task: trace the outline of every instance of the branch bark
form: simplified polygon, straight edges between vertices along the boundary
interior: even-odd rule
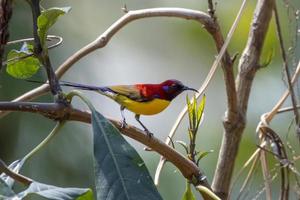
[[[212,187],[215,192],[223,199],[227,198],[235,162],[242,134],[246,124],[246,118],[247,108],[250,92],[255,74],[259,67],[259,61],[264,41],[272,15],[272,11],[274,6],[274,0],[259,0],[256,7],[247,43],[239,63],[239,69],[236,82],[237,90],[237,97],[238,113],[232,113],[233,116],[237,116],[231,119],[227,117],[232,114],[227,112],[223,121],[224,127],[224,133],[220,151]]]
[[[122,129],[122,123],[113,119],[109,119],[120,131],[123,134],[149,147],[161,155],[165,157],[179,169],[185,178],[186,178],[196,185],[201,185],[206,187],[211,190],[210,184],[208,182],[206,177],[194,163],[172,148],[153,136],[150,140],[149,136],[141,130],[133,126],[129,125]],[[48,118],[56,120],[69,120],[78,121],[86,123],[91,123],[91,113],[86,111],[82,111],[77,109],[72,108],[71,106],[67,107],[61,103],[50,103],[28,102],[0,102],[0,110],[28,112],[40,114]]]
[[[12,0],[2,0],[0,3],[0,63],[1,61],[0,68],[0,73],[2,69],[2,64],[5,45],[6,45],[9,37],[9,32],[8,28],[10,17],[11,19],[12,11]]]
[[[62,90],[59,84],[58,79],[52,67],[49,56],[48,55],[47,49],[43,48],[38,33],[38,17],[39,17],[41,13],[40,6],[40,0],[31,0],[30,5],[32,10],[33,26],[34,46],[34,53],[39,59],[41,63],[42,63],[46,70],[49,82],[49,85],[51,92],[54,96],[58,95],[58,99],[56,100],[63,100]]]
[[[196,21],[203,25],[205,29],[211,32],[215,31],[214,21],[211,19],[209,15],[203,12],[189,9],[177,8],[152,8],[150,9],[144,9],[132,11],[127,12],[126,14],[114,23],[102,34],[95,40],[76,52],[71,56],[62,64],[58,68],[55,73],[57,78],[60,79],[65,73],[69,69],[78,61],[90,53],[98,49],[105,47],[107,43],[111,40],[114,35],[123,28],[129,23],[139,19],[155,17],[173,17]],[[25,101],[29,101],[34,99],[45,94],[50,90],[49,85],[44,84],[20,96],[13,100],[15,102]],[[0,117],[1,117],[9,113],[8,111],[0,111]]]

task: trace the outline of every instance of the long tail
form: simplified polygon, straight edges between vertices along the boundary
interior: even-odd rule
[[[81,84],[72,82],[64,81],[59,81],[59,84],[62,86],[77,88],[82,90],[97,91],[101,93],[109,92],[113,92],[107,87],[100,87],[88,85]],[[39,83],[44,83],[44,82],[32,80],[27,80],[28,82]]]

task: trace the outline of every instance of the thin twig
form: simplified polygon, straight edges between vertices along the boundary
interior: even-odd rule
[[[51,90],[51,93],[55,96],[57,101],[63,101],[62,89],[61,88],[59,84],[58,79],[52,67],[50,59],[47,51],[47,47],[46,50],[42,45],[41,40],[38,34],[38,17],[39,17],[41,13],[40,6],[40,0],[31,0],[31,1],[30,5],[32,10],[33,24],[34,47],[34,53],[39,59],[41,63],[42,63],[46,70],[49,82],[49,86]]]
[[[29,159],[35,154],[43,147],[50,142],[52,138],[56,135],[63,126],[65,123],[65,121],[60,121],[62,122],[58,122],[56,125],[46,138],[41,142],[25,156],[24,155],[23,161],[24,159],[24,162]]]
[[[214,23],[210,17],[210,16],[203,12],[189,9],[177,8],[151,8],[149,9],[145,9],[130,11],[114,23],[102,34],[95,40],[76,52],[71,56],[62,64],[58,68],[55,73],[58,79],[62,77],[68,69],[69,69],[78,61],[82,58],[86,56],[90,53],[98,49],[105,47],[107,43],[111,40],[113,36],[117,33],[129,23],[139,19],[155,17],[172,17],[193,20],[198,22],[204,26],[209,32],[213,32],[215,30]],[[28,101],[32,100],[49,92],[49,84],[44,84],[20,96],[13,100],[15,102],[24,101]],[[0,117],[5,115],[10,112],[6,112],[0,111]]]
[[[246,4],[247,0],[244,0],[237,15],[231,28],[227,35],[225,42],[219,40],[218,38],[221,38],[221,34],[220,30],[213,34],[217,46],[219,51],[219,53],[212,66],[209,72],[201,86],[198,91],[200,91],[196,95],[196,99],[200,98],[200,97],[204,92],[214,75],[218,66],[224,55],[230,56],[226,50],[233,35],[234,31],[235,31],[240,20]],[[237,100],[236,91],[233,73],[231,66],[233,62],[228,63],[228,59],[223,59],[224,71],[224,75],[226,84],[228,109],[229,111],[227,116],[229,119],[234,118],[237,112]],[[166,144],[170,145],[170,139],[168,138],[173,138],[183,118],[187,112],[187,106],[185,106],[178,116],[176,120],[169,133],[168,137],[165,142]],[[158,185],[160,174],[164,165],[166,160],[164,158],[160,158],[160,160],[156,170],[154,181],[155,184]],[[219,50],[219,45],[221,47]]]
[[[153,136],[150,141],[147,134],[143,131],[135,127],[130,125],[126,126],[126,128],[122,128],[122,123],[113,119],[109,119],[120,131],[123,134],[149,147],[154,151],[165,157],[179,169],[185,178],[186,178],[194,183],[196,179],[198,184],[200,184],[208,188],[211,188],[206,178],[200,170],[197,165],[196,165],[174,149],[164,143]],[[24,102],[0,102],[0,110],[5,110],[26,112],[30,112],[40,114],[48,118],[58,120],[69,120],[80,121],[86,123],[91,123],[91,116],[90,112],[83,111],[70,107],[66,107],[59,103],[46,103]]]
[[[267,161],[265,150],[264,152],[263,150],[260,154],[261,165],[263,174],[265,187],[266,191],[266,199],[268,200],[272,200],[271,183],[271,176],[269,172]]]
[[[259,67],[259,63],[264,43],[272,16],[272,11],[274,0],[258,0],[253,16],[249,33],[248,40],[239,62],[236,84],[238,101],[237,103],[238,111],[232,119],[233,120],[226,120],[226,115],[223,123],[224,127],[224,132],[219,154],[212,186],[215,192],[224,199],[226,199],[228,194],[230,184],[233,173],[235,162],[238,152],[240,143],[244,129],[246,125],[246,118],[249,99],[251,89],[254,78]]]
[[[32,180],[31,179],[20,174],[18,174],[9,169],[5,163],[0,159],[0,173],[4,173],[8,176],[21,183],[27,186],[29,186],[32,182]]]
[[[12,0],[2,0],[0,3],[0,63],[2,63],[4,54],[5,47],[7,43],[9,36],[9,29],[8,27],[10,19],[12,15],[12,10],[13,4]],[[0,73],[2,69],[2,67],[3,65],[0,65]]]
[[[239,199],[237,200],[241,199],[242,195],[250,181],[250,179],[252,176],[254,172],[256,167],[257,167],[258,159],[259,159],[259,155],[258,153],[255,157],[255,158],[247,175],[247,176],[244,181],[240,189],[239,194],[237,199]],[[229,197],[230,199],[230,196]]]
[[[208,12],[212,19],[213,18],[215,21],[216,19],[215,14],[215,10],[213,2],[213,0],[208,0]]]
[[[297,102],[293,86],[291,80],[291,75],[288,66],[288,62],[285,48],[284,46],[282,33],[279,18],[279,14],[277,9],[276,2],[275,5],[273,9],[274,10],[276,27],[277,29],[277,33],[279,41],[281,51],[283,62],[285,73],[287,78],[288,88],[291,96],[292,104],[294,108],[294,112],[296,124],[298,127],[296,128],[300,128],[299,117],[299,113],[296,107],[297,103]],[[300,136],[299,133],[297,133],[298,137]]]
[[[47,38],[50,42],[52,38],[53,39],[55,39],[59,40],[55,43],[47,47],[49,49],[50,49],[54,48],[58,46],[62,43],[63,39],[63,38],[59,36],[49,35],[48,34]],[[24,56],[12,58],[7,60],[3,62],[2,63],[3,66],[10,62],[21,60],[31,56],[35,54],[33,53],[29,53]],[[7,44],[17,43],[27,41],[32,41],[35,39],[33,38],[25,38],[27,39],[22,39],[9,42]]]

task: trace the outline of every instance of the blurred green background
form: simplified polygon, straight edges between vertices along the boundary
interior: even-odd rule
[[[170,78],[178,79],[190,87],[198,88],[205,78],[216,55],[215,45],[207,32],[196,22],[173,18],[154,18],[139,20],[129,24],[117,34],[113,38],[105,48],[95,51],[75,64],[62,78],[64,80],[93,85],[129,84],[142,82],[153,83],[158,83]],[[67,15],[60,18],[55,26],[51,29],[50,33],[62,36],[64,40],[62,45],[50,51],[51,61],[55,69],[67,58],[82,47],[92,41],[102,33],[113,23],[124,14],[121,9],[126,3],[128,10],[156,7],[178,7],[189,8],[206,11],[208,2],[197,0],[175,1],[159,0],[125,0],[113,1],[109,0],[71,1],[52,0],[42,2],[43,7],[47,8],[55,6],[71,6],[72,10]],[[40,182],[67,187],[93,187],[92,139],[91,126],[77,122],[68,122],[59,135],[54,138],[51,143],[26,164],[21,173]],[[236,172],[253,152],[256,147],[257,139],[255,133],[255,129],[261,114],[270,110],[278,100],[286,87],[283,78],[281,59],[273,19],[263,53],[262,62],[273,49],[274,57],[270,65],[257,73],[251,93],[247,118],[248,122],[241,146],[236,166]],[[13,113],[0,120],[0,158],[9,163],[23,156],[42,140],[54,126],[55,122],[38,115],[25,113]],[[205,117],[198,136],[197,144],[199,149],[215,151],[200,162],[200,166],[208,177],[211,183],[222,137],[222,118],[226,109],[226,101],[221,69],[220,68],[206,91],[207,103],[205,110]],[[166,111],[155,116],[140,118],[144,123],[158,138],[165,140],[178,114],[185,105],[185,93],[172,102]],[[30,8],[25,1],[15,1],[12,20],[10,26],[10,40],[32,37],[32,25]],[[185,180],[172,164],[168,163],[162,173],[159,189],[164,199],[168,200],[181,198],[185,188]],[[3,70],[0,75],[0,100],[5,101],[10,100],[35,87],[36,85],[12,78]],[[229,46],[229,52],[241,54],[246,43],[250,24],[256,2],[249,2],[246,10]],[[278,2],[285,42],[287,48],[291,45],[295,32],[295,17],[291,8],[299,9],[300,4],[298,0],[290,1],[290,5],[287,9],[282,2]],[[225,37],[232,24],[242,0],[232,1],[217,1],[217,16]],[[99,111],[107,116],[120,119],[119,105],[104,97],[90,92],[84,93],[91,100]],[[143,151],[144,146],[128,138],[127,139],[135,147],[144,159],[151,174],[154,174],[159,157],[156,153]],[[292,114],[282,114],[273,121],[272,125],[285,139],[289,130],[289,126],[292,121]],[[187,142],[187,119],[185,118],[178,131],[174,140],[182,140]],[[292,64],[299,59],[300,42],[298,34],[298,43],[294,53],[288,53]],[[248,197],[253,197],[263,187],[260,177]],[[295,142],[292,129],[287,138],[298,151],[300,145]],[[139,127],[130,111],[125,113],[129,123]],[[43,70],[33,78],[41,80],[45,80],[45,74]],[[38,101],[52,101],[51,96],[44,96]],[[75,101],[75,107],[86,108],[79,101]],[[17,45],[9,48],[18,48],[21,46]],[[291,71],[296,66],[291,66]],[[178,145],[178,150],[183,151]],[[263,194],[260,198],[264,199]]]

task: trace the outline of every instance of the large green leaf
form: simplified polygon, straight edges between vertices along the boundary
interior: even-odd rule
[[[92,110],[92,122],[94,137],[94,158],[97,199],[100,200],[147,200],[158,200],[162,199],[153,183],[153,181],[146,167],[144,162],[132,146],[130,146],[117,129],[105,118],[101,114],[94,110]]]
[[[16,78],[24,79],[29,78],[35,74],[36,74],[40,67],[41,66],[39,60],[33,54],[33,46],[26,43],[23,43],[25,44],[21,47],[20,51],[16,50],[12,50],[8,53],[7,60],[7,67],[6,69],[7,73]]]
[[[69,12],[70,8],[71,7],[65,7],[59,8],[56,7],[52,8],[42,11],[41,15],[38,18],[38,24],[37,22],[38,28],[38,35],[39,35],[42,46],[44,47],[44,46],[46,39],[47,33],[50,27],[52,27],[55,22],[57,21],[58,17],[65,14]]]
[[[83,200],[93,200],[92,190],[88,189],[76,188],[63,188],[45,184],[37,182],[32,182],[28,188],[24,191],[16,195],[18,197],[13,199],[22,199],[28,195],[31,194],[35,194],[44,197],[48,199],[57,200],[72,200],[76,199]]]

